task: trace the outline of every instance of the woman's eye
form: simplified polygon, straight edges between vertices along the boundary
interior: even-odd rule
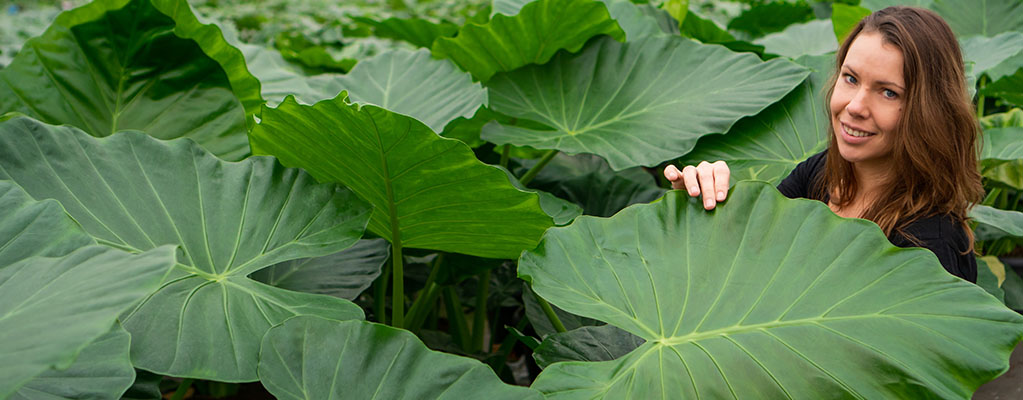
[[[894,99],[898,97],[897,93],[893,91],[888,89],[884,89],[883,92],[884,97],[891,99]]]
[[[857,82],[856,78],[849,74],[844,74],[843,77],[844,80],[848,83],[852,84],[856,84]]]

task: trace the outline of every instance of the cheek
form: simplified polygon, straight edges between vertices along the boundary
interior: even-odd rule
[[[877,122],[880,128],[885,131],[891,131],[896,128],[901,118],[903,110],[902,105],[893,106],[884,110],[884,112],[877,116],[878,121]]]
[[[829,105],[832,117],[837,117],[840,112],[845,108],[848,103],[848,96],[845,91],[836,85],[836,86],[833,90],[831,98]]]

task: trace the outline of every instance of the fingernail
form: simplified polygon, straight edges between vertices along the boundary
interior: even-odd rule
[[[717,201],[723,201],[725,198],[725,192],[721,191],[720,191],[718,192],[717,193]]]
[[[669,172],[668,177],[669,180],[673,180],[677,179],[675,173],[671,172]]]
[[[692,187],[688,189],[690,196],[695,196],[699,195],[699,191],[698,188],[694,187]]]
[[[704,205],[706,209],[709,209],[714,206],[714,201],[711,199],[707,199],[704,201]]]

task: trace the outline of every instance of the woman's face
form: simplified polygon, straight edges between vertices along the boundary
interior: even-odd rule
[[[892,140],[891,136],[901,117],[906,91],[903,76],[903,56],[897,47],[884,43],[879,32],[859,33],[850,46],[834,88],[830,103],[833,129],[835,133],[839,152],[844,159],[852,163],[864,166],[873,164],[885,166],[890,157]]]

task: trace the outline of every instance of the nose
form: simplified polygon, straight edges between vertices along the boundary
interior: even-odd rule
[[[853,96],[847,104],[845,108],[850,115],[856,118],[865,118],[869,117],[869,109],[867,96],[868,94],[866,90],[860,89],[855,91]]]

